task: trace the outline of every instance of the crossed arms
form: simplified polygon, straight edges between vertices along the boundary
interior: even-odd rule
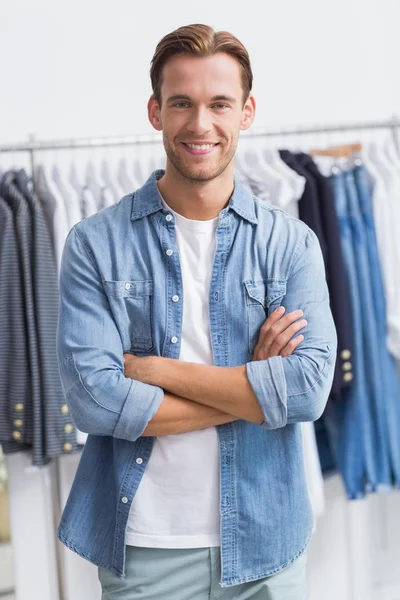
[[[337,346],[336,334],[330,309],[321,250],[314,234],[309,231],[301,241],[287,281],[286,294],[282,302],[288,314],[271,313],[260,333],[260,339],[250,363],[236,367],[219,367],[208,365],[198,365],[161,357],[140,358],[124,354],[123,344],[105,292],[98,265],[80,228],[71,229],[65,246],[60,278],[60,305],[57,344],[58,361],[66,398],[72,418],[79,430],[95,435],[103,435],[133,441],[144,435],[163,435],[193,430],[241,419],[256,423],[267,429],[276,429],[291,423],[314,420],[322,414],[331,386]],[[291,323],[288,315],[300,305],[307,319],[307,328],[300,324],[298,314]],[[290,329],[296,322],[304,331],[304,339],[292,338],[299,330]],[[281,337],[283,333],[290,334],[287,340]],[[285,326],[280,334],[278,324]]]
[[[144,383],[162,387],[165,392],[164,397],[159,409],[142,434],[146,436],[157,436],[182,433],[219,425],[241,419],[260,424],[264,421],[263,413],[247,377],[245,366],[227,368],[191,363],[155,356],[139,358],[130,354],[125,354],[125,376]],[[262,327],[258,342],[252,359],[264,360],[273,356],[289,356],[302,341],[304,336],[292,337],[306,326],[306,321],[298,319],[302,316],[302,311],[296,311],[284,316],[284,308],[273,311]]]

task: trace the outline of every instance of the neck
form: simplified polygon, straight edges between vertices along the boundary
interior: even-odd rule
[[[233,165],[233,161],[221,175],[209,181],[203,182],[198,182],[185,178],[178,173],[171,163],[167,160],[166,170],[164,175],[157,183],[161,195],[172,210],[188,219],[199,220],[210,220],[217,217],[222,209],[226,207],[232,194],[234,188]]]

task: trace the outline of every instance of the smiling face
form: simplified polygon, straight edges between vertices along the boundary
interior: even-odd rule
[[[234,58],[224,53],[218,53],[207,57],[198,57],[183,55],[174,56],[164,66],[161,90],[162,104],[160,108],[152,95],[149,101],[148,107],[150,123],[158,130],[163,131],[163,141],[168,160],[166,165],[186,180],[197,182],[206,182],[218,177],[229,168],[233,174],[233,159],[237,146],[240,131],[248,128],[254,119],[255,103],[251,95],[243,105],[243,92],[240,65]]]

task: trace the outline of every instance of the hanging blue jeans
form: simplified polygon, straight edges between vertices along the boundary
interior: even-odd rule
[[[343,172],[331,176],[330,181],[334,196],[336,213],[339,223],[343,258],[349,281],[350,303],[353,330],[354,350],[353,361],[354,383],[352,387],[344,389],[342,401],[335,404],[335,410],[334,419],[332,414],[327,415],[326,423],[336,457],[337,464],[343,478],[349,499],[361,498],[365,495],[367,481],[375,485],[377,478],[374,460],[373,439],[373,424],[370,411],[367,390],[363,348],[361,309],[361,301],[352,243],[352,234],[347,211],[347,203],[345,181]]]
[[[386,342],[387,334],[386,307],[379,255],[378,251],[372,204],[367,175],[364,167],[358,166],[354,171],[363,223],[366,237],[368,258],[371,278],[371,287],[378,338],[376,344],[378,351],[382,376],[381,383],[381,397],[380,408],[386,420],[386,433],[388,437],[393,481],[396,486],[400,487],[400,397],[399,384],[396,371],[395,359],[388,351]]]
[[[371,279],[368,251],[368,243],[360,208],[358,195],[353,172],[348,171],[344,174],[346,189],[348,215],[352,236],[352,243],[361,302],[359,307],[362,324],[363,347],[368,390],[369,406],[374,425],[373,434],[373,442],[374,462],[376,466],[376,487],[372,481],[372,490],[383,490],[391,487],[392,483],[390,464],[389,439],[387,428],[387,419],[383,407],[386,401],[384,390],[382,384],[386,374],[382,372],[380,354],[383,350],[379,344],[379,337],[372,290],[375,282]]]

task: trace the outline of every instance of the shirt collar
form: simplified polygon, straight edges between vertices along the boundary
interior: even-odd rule
[[[163,209],[162,199],[157,186],[157,182],[164,174],[165,170],[156,170],[150,176],[144,185],[133,193],[131,220],[136,220],[144,217]],[[239,216],[252,223],[257,225],[258,221],[255,212],[254,199],[250,191],[240,182],[239,178],[235,174],[234,181],[234,190],[229,202],[228,206],[225,210],[233,209]]]

